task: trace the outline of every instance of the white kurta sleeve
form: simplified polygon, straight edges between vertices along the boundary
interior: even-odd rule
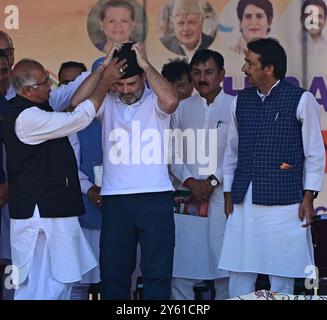
[[[86,100],[79,105],[73,112],[47,112],[36,107],[28,108],[21,113],[16,120],[15,127],[15,132],[20,141],[26,144],[34,145],[42,143],[46,141],[67,136],[86,128],[93,120],[95,116],[95,109],[93,104],[90,100]]]
[[[62,111],[66,109],[70,104],[72,98],[74,94],[79,87],[86,78],[90,75],[90,71],[85,71],[87,72],[84,72],[80,75],[73,81],[67,84],[68,85],[63,85],[51,91],[49,101],[50,106],[55,110],[53,111]]]
[[[227,144],[224,156],[223,166],[224,192],[231,192],[234,176],[234,172],[237,166],[238,158],[238,145],[239,141],[238,132],[238,128],[236,116],[236,112],[237,96],[233,102],[231,115],[228,133]]]
[[[297,110],[297,117],[302,123],[302,132],[303,146],[305,158],[304,163],[304,189],[318,191],[322,190],[323,183],[325,164],[325,150],[320,127],[320,114],[321,108],[314,97],[310,92],[305,92],[301,98]]]
[[[171,174],[172,173],[181,183],[182,184],[189,178],[193,177],[193,176],[187,167],[187,166],[183,161],[183,156],[181,153],[180,147],[183,142],[179,140],[179,136],[175,134],[175,139],[172,140],[172,163],[170,167]],[[180,129],[178,113],[178,109],[172,114],[171,119],[171,127],[172,131]]]

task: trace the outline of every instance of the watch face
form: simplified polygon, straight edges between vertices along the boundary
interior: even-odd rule
[[[218,185],[218,181],[214,179],[213,178],[210,182],[210,184],[212,187],[216,187]]]

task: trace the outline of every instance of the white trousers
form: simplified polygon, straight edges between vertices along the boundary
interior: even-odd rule
[[[172,278],[172,283],[171,300],[194,300],[194,293],[193,288],[198,284],[202,283],[205,280],[200,280],[181,278]],[[214,285],[216,293],[215,300],[223,300],[229,298],[229,278],[223,278],[214,280]]]
[[[44,232],[39,232],[35,248],[33,259],[28,277],[23,283],[19,285],[15,292],[14,300],[69,300],[71,293],[72,283],[62,283],[53,278],[51,270],[50,255],[49,249],[46,245],[46,238]]]
[[[233,298],[239,296],[247,295],[255,291],[255,285],[258,274],[254,273],[248,273],[230,272],[229,290],[230,298]],[[269,278],[271,286],[271,291],[286,294],[294,294],[294,278],[291,278],[276,276],[269,275]]]

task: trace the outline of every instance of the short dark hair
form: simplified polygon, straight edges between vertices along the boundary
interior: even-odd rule
[[[268,19],[268,22],[271,23],[274,15],[272,3],[268,0],[240,0],[237,7],[237,15],[239,20],[241,21],[243,17],[244,13],[245,10],[248,5],[253,5],[260,8],[260,9],[264,10],[265,13]]]
[[[9,34],[1,30],[0,31],[0,38],[6,39],[8,41],[9,45],[11,45],[13,48],[13,43],[12,39],[9,35]]]
[[[327,17],[327,8],[326,3],[322,0],[307,0],[302,4],[301,11],[301,22],[304,23],[305,17],[305,11],[306,7],[312,5],[312,6],[316,6],[320,7],[324,10],[325,18]]]
[[[174,83],[180,80],[181,80],[182,75],[186,74],[190,83],[192,81],[191,77],[189,64],[183,59],[174,59],[176,60],[172,60],[168,63],[164,64],[164,65],[161,72],[162,76],[169,81],[169,82]]]
[[[116,8],[124,8],[130,11],[131,16],[132,20],[135,20],[135,10],[132,4],[129,2],[125,0],[111,0],[104,4],[101,10],[100,15],[100,20],[103,21],[106,15],[106,10],[111,7]]]
[[[256,39],[249,42],[247,46],[249,50],[256,54],[260,55],[260,61],[262,65],[262,68],[272,65],[274,66],[274,77],[279,80],[284,78],[286,74],[287,68],[287,57],[284,48],[280,44],[278,40],[273,38],[268,38],[264,39]]]
[[[200,50],[194,54],[190,63],[190,68],[192,69],[193,66],[198,64],[207,62],[212,57],[219,71],[223,69],[224,69],[224,58],[219,52],[208,49],[202,49],[204,50]]]
[[[62,64],[59,71],[58,76],[59,78],[61,74],[61,73],[64,69],[73,68],[79,68],[83,71],[81,72],[87,71],[87,69],[84,63],[72,61],[68,61],[63,63]]]
[[[0,49],[0,58],[4,57],[8,64],[9,65],[8,57],[7,56],[4,50],[2,49]]]

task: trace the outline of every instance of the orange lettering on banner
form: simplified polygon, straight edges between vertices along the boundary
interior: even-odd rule
[[[325,147],[326,157],[327,160],[327,130],[323,130],[325,131],[322,131],[323,139]],[[327,162],[326,160],[325,173],[327,173]]]

